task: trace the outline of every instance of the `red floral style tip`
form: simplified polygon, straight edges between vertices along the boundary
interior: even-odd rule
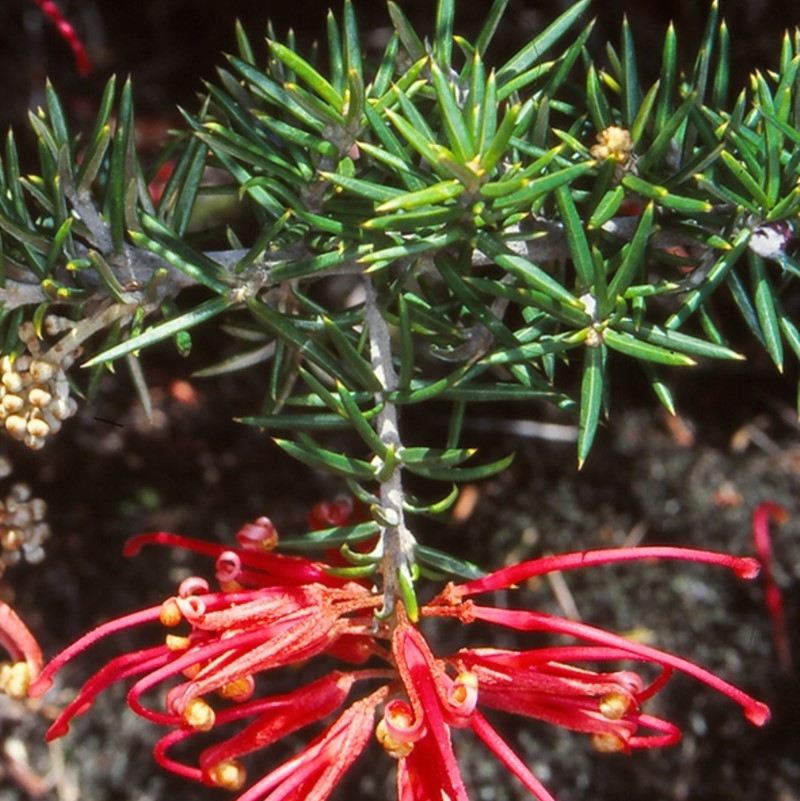
[[[479,620],[523,632],[569,635],[575,644],[507,649],[490,647],[468,648],[438,657],[398,600],[389,620],[375,614],[384,608],[384,596],[362,585],[335,577],[319,562],[271,553],[278,536],[266,517],[240,530],[237,549],[228,549],[164,533],[136,538],[126,549],[132,554],[149,542],[188,548],[216,558],[218,592],[197,576],[186,580],[164,604],[104,624],[52,659],[29,689],[37,697],[51,686],[54,674],[67,662],[104,637],[136,625],[159,623],[169,630],[162,644],[116,657],[94,674],[53,724],[47,736],[63,736],[73,718],[87,710],[100,692],[117,681],[132,681],[127,703],[138,714],[169,729],[153,749],[158,764],[185,778],[239,792],[236,801],[324,801],[374,737],[397,764],[397,801],[469,801],[453,744],[461,729],[470,729],[539,801],[555,800],[483,714],[492,709],[546,721],[587,735],[597,750],[607,752],[666,746],[680,739],[678,726],[642,710],[676,670],[689,674],[735,700],[751,722],[761,726],[770,716],[766,706],[717,676],[687,660],[589,625],[532,610],[499,608],[474,602],[473,597],[555,570],[661,558],[725,566],[744,579],[758,573],[756,560],[680,548],[633,548],[572,553],[525,562],[462,584],[451,584],[420,610],[420,619],[439,617],[467,624]],[[319,731],[298,753],[247,786],[246,757],[312,725]],[[325,654],[329,672],[290,691],[270,691],[273,673]],[[208,736],[210,742],[193,762],[180,759],[185,741]],[[657,668],[654,680],[646,681],[634,667],[642,664]]]
[[[61,36],[67,43],[72,51],[77,69],[81,75],[86,76],[92,72],[92,63],[83,44],[72,25],[66,21],[57,6],[50,0],[34,0],[44,13],[56,26]]]
[[[789,638],[785,620],[782,595],[774,575],[770,528],[770,520],[782,525],[788,518],[788,513],[781,505],[768,501],[760,504],[753,513],[752,522],[754,547],[763,566],[763,574],[765,589],[765,599],[773,630],[773,640],[780,666],[788,673],[792,667],[792,661]]]

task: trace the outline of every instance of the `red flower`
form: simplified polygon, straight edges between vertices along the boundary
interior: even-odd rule
[[[658,558],[711,563],[728,567],[745,579],[757,576],[758,562],[706,551],[660,547],[570,553],[524,562],[461,585],[450,585],[437,598],[420,610],[421,617],[453,616],[466,623],[482,620],[515,629],[569,635],[588,644],[515,651],[487,648],[463,650],[437,661],[421,634],[400,613],[393,639],[393,652],[408,700],[388,703],[377,734],[389,754],[398,758],[398,798],[404,801],[424,801],[441,798],[442,791],[453,801],[468,801],[451,745],[451,729],[470,727],[521,782],[542,801],[553,798],[483,716],[481,706],[545,720],[590,735],[595,748],[604,752],[671,745],[681,737],[676,725],[641,711],[641,705],[664,686],[676,669],[691,675],[740,703],[748,720],[761,726],[770,718],[767,706],[690,661],[588,625],[539,612],[480,606],[465,598],[492,590],[506,589],[526,579],[552,571],[617,562]],[[599,672],[566,664],[570,662],[614,662],[639,661],[661,668],[658,677],[649,685],[633,670]]]
[[[0,690],[13,698],[20,699],[27,695],[30,685],[39,675],[43,662],[42,653],[34,636],[12,608],[0,600],[0,644],[9,654],[13,661],[0,664]]]
[[[551,571],[623,561],[666,558],[721,564],[750,579],[758,572],[755,560],[676,548],[636,548],[576,553],[525,562],[460,585],[451,584],[420,612],[420,617],[445,617],[468,623],[479,619],[509,628],[571,635],[579,644],[514,651],[488,647],[464,649],[438,658],[418,628],[410,622],[400,601],[395,599],[393,616],[385,621],[375,613],[384,608],[384,598],[366,587],[331,575],[322,563],[270,553],[277,535],[264,517],[239,532],[240,548],[231,550],[162,533],[137,539],[127,548],[130,553],[149,541],[177,545],[216,556],[220,592],[211,592],[203,579],[190,578],[162,605],[102,625],[54,658],[30,688],[33,695],[45,693],[59,667],[102,637],[145,622],[187,627],[187,634],[168,634],[164,644],[117,657],[92,676],[51,727],[48,737],[64,735],[72,718],[86,710],[100,691],[118,680],[134,679],[127,699],[134,712],[171,729],[155,746],[155,759],[165,768],[190,779],[235,790],[245,787],[246,773],[241,759],[311,725],[328,722],[323,731],[295,756],[275,767],[238,796],[238,801],[324,801],[374,735],[397,764],[398,801],[469,801],[452,742],[460,729],[470,728],[539,801],[554,799],[484,717],[483,709],[497,709],[543,720],[588,734],[601,752],[673,744],[681,735],[676,725],[647,714],[641,709],[677,669],[700,679],[742,705],[748,718],[759,726],[769,717],[767,707],[694,663],[588,625],[529,610],[500,609],[476,604],[471,597]],[[351,664],[286,693],[269,694],[255,678],[322,654]],[[234,727],[240,728],[201,752],[196,764],[187,764],[172,755],[181,741]],[[634,670],[618,668],[621,661],[659,666],[660,674],[649,685]],[[151,689],[167,688],[163,709],[144,703]],[[586,669],[578,663],[610,663],[608,672]],[[374,663],[357,670],[351,666],[369,659]],[[352,696],[366,682],[369,688]]]

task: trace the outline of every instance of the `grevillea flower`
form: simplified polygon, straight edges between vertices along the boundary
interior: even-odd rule
[[[0,644],[9,654],[13,661],[0,663],[0,690],[13,698],[20,699],[26,696],[32,682],[38,677],[43,665],[42,653],[34,636],[13,609],[4,602],[0,602]]]
[[[238,532],[239,548],[229,549],[163,533],[138,537],[127,547],[130,554],[149,542],[188,548],[216,557],[218,592],[197,576],[183,581],[176,595],[160,605],[102,625],[54,658],[31,685],[31,695],[43,695],[60,667],[104,636],[146,623],[185,627],[183,634],[167,633],[164,643],[117,657],[92,676],[51,727],[48,737],[64,735],[72,718],[86,711],[100,691],[119,680],[132,680],[127,703],[137,714],[170,729],[155,746],[154,755],[161,766],[186,778],[240,792],[236,801],[324,801],[374,737],[397,763],[397,801],[469,801],[453,745],[460,729],[470,729],[539,801],[554,799],[483,715],[493,709],[542,720],[587,734],[598,751],[629,751],[672,744],[681,737],[677,725],[643,712],[644,703],[662,688],[675,670],[687,673],[737,702],[751,722],[761,726],[770,716],[766,706],[705,669],[685,659],[589,625],[526,609],[507,609],[476,603],[475,597],[552,571],[638,560],[671,559],[725,566],[744,579],[758,574],[758,562],[706,551],[660,547],[625,548],[574,553],[523,562],[463,584],[450,584],[419,612],[420,618],[445,618],[465,624],[478,620],[520,631],[570,635],[575,644],[513,650],[490,647],[466,648],[438,657],[397,598],[392,616],[383,619],[384,597],[362,584],[336,577],[321,562],[271,553],[277,539],[269,519],[262,518]],[[321,724],[322,730],[296,754],[248,786],[243,759],[300,730]],[[286,692],[269,688],[280,669],[324,655],[330,672]],[[178,758],[183,741],[226,733],[208,745],[191,764]],[[649,683],[630,666],[642,663],[659,669]]]

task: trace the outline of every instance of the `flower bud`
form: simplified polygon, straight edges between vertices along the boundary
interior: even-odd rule
[[[57,370],[56,366],[49,362],[41,359],[36,359],[30,362],[29,372],[32,379],[38,384],[43,384],[50,381],[55,375]]]
[[[50,427],[44,420],[37,418],[33,418],[28,421],[26,428],[28,434],[32,437],[39,439],[45,439],[50,433]]]
[[[39,387],[35,387],[29,391],[28,398],[29,402],[34,406],[41,409],[48,406],[52,400],[52,395],[45,390]]]
[[[22,376],[17,371],[12,371],[3,373],[2,382],[4,386],[9,392],[16,393],[20,392],[22,389],[24,384]]]
[[[11,415],[5,420],[5,425],[8,432],[13,438],[21,441],[26,437],[27,431],[26,422],[24,418],[18,415]]]
[[[23,398],[15,394],[6,394],[2,400],[2,404],[5,411],[10,414],[13,414],[20,411],[24,407],[24,402]]]

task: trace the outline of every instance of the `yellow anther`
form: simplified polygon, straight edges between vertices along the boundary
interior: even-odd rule
[[[476,674],[472,672],[466,671],[461,673],[456,677],[451,696],[452,702],[456,704],[463,704],[469,700],[478,690],[478,678]]]
[[[254,681],[252,676],[245,676],[228,683],[219,688],[218,693],[220,696],[226,699],[239,702],[249,699],[252,695],[254,691]]]
[[[395,759],[405,758],[411,754],[414,748],[414,742],[403,742],[398,740],[390,734],[387,727],[384,719],[381,719],[376,726],[375,737],[389,756]]]
[[[189,646],[189,638],[184,636],[168,634],[165,639],[165,643],[168,649],[172,652],[186,650]]]
[[[215,765],[207,771],[206,776],[210,783],[228,790],[238,790],[243,786],[246,780],[246,772],[244,767],[238,762],[234,760],[223,760]]]
[[[623,693],[617,692],[611,692],[600,698],[599,709],[604,717],[611,720],[618,720],[622,718],[629,709],[631,705],[631,698]]]
[[[215,720],[215,714],[213,709],[206,701],[201,698],[193,698],[187,705],[183,711],[182,716],[184,722],[188,727],[197,731],[208,731],[214,726]]]
[[[613,753],[625,750],[626,746],[625,741],[615,734],[608,732],[596,733],[591,736],[591,742],[594,749],[601,753]]]
[[[162,605],[159,617],[160,622],[165,626],[169,627],[173,627],[179,624],[183,618],[181,611],[175,598],[168,598]]]

